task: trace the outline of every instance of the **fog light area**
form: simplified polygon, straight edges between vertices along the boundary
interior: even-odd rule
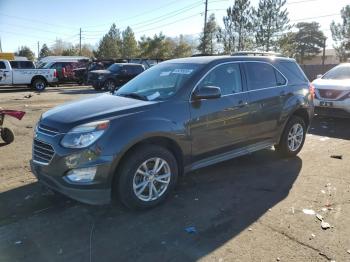
[[[97,167],[88,167],[90,168],[86,168],[74,169],[68,172],[68,173],[66,176],[67,179],[72,182],[82,183],[91,182],[94,178],[96,173]]]

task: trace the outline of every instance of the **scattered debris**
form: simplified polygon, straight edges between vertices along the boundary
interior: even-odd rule
[[[327,192],[325,190],[321,190],[321,193],[325,194]]]
[[[18,240],[20,241],[16,241],[15,244],[17,245],[22,244],[22,241]]]
[[[294,207],[292,207],[291,210],[292,210],[292,214],[296,213],[295,212]]]
[[[31,94],[27,94],[29,95],[26,95],[23,97],[28,99],[32,97],[34,95]]]
[[[193,234],[197,232],[196,228],[194,226],[190,226],[186,228],[185,227],[185,231],[190,234]]]
[[[248,231],[252,231],[252,228],[248,228]]]
[[[330,228],[330,224],[324,221],[322,221],[321,224],[321,228],[325,230]]]
[[[343,158],[343,156],[341,155],[332,155],[329,157],[336,159],[342,160]]]
[[[315,238],[316,235],[312,233],[310,238],[308,239],[311,240],[314,238]]]
[[[34,127],[31,126],[30,125],[26,126],[26,128],[30,129]]]
[[[278,257],[277,256],[276,261],[280,261],[280,258]]]
[[[324,212],[328,211],[327,210],[327,208],[322,208],[321,210]]]
[[[314,210],[310,209],[304,209],[302,210],[304,214],[311,215],[315,215],[316,214]]]
[[[321,221],[323,221],[323,216],[319,214],[316,214],[316,218]]]
[[[347,252],[348,253],[350,254],[350,249],[348,249]]]
[[[323,141],[325,141],[331,138],[328,137],[323,137],[318,140]]]

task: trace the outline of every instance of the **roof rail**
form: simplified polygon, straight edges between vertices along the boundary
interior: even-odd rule
[[[238,51],[240,52],[235,52],[230,56],[274,56],[283,57],[285,56],[280,53],[272,52],[267,52],[251,51]]]

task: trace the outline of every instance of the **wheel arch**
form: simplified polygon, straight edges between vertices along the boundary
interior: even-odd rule
[[[125,149],[121,152],[121,156],[117,159],[115,161],[113,165],[112,170],[113,176],[111,180],[112,184],[112,191],[116,184],[116,179],[118,179],[118,173],[123,163],[127,158],[131,154],[140,147],[148,144],[151,145],[158,145],[163,147],[170,151],[174,156],[177,162],[179,174],[180,176],[184,174],[184,155],[183,151],[178,143],[174,139],[164,136],[159,135],[157,136],[151,136],[135,142],[131,145],[130,145]]]
[[[35,80],[39,79],[43,80],[46,84],[47,85],[48,85],[48,81],[47,80],[44,76],[40,75],[36,75],[32,77],[31,82],[31,86],[33,84]]]

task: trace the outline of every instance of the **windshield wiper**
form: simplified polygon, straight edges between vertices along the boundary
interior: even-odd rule
[[[138,94],[139,93],[123,93],[119,94],[116,94],[119,96],[132,98],[141,100],[148,101],[148,98],[146,96]]]

